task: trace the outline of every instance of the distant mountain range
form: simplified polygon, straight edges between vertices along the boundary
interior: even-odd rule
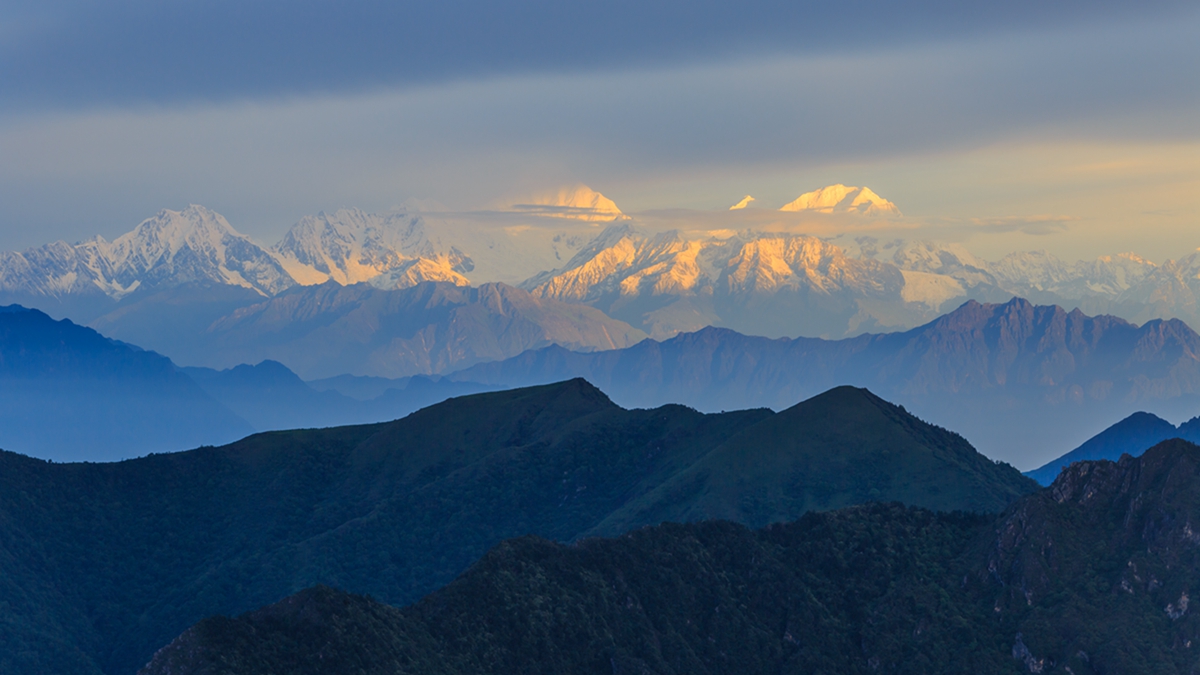
[[[421,377],[371,382],[366,393],[351,377],[310,386],[280,363],[269,361],[222,370],[192,367],[179,368],[164,356],[104,336],[67,320],[55,321],[42,312],[17,306],[0,307],[0,448],[59,461],[108,461],[204,445],[225,444],[258,431],[371,423],[395,419],[450,397],[492,390],[494,386]]]
[[[1200,622],[1192,602],[1200,559],[1193,523],[1200,521],[1200,447],[1171,440],[1134,459],[1077,463],[1048,488],[1022,498],[997,518],[931,512],[879,504],[805,516],[796,522],[755,531],[726,521],[644,528],[615,539],[591,539],[567,546],[528,536],[498,545],[453,583],[404,609],[318,586],[241,617],[216,616],[195,625],[158,653],[141,675],[292,673],[429,674],[572,673],[758,675],[802,673],[957,675],[962,673],[1187,674],[1200,666],[1193,644]]]
[[[163,335],[159,329],[161,301],[92,322],[107,334],[167,353],[182,363],[222,368],[270,359],[281,362],[303,377],[315,380],[345,374],[393,378],[444,373],[484,361],[503,359],[553,343],[583,352],[631,346],[646,336],[640,331],[589,306],[537,298],[524,291],[502,284],[484,284],[476,288],[444,282],[425,282],[400,290],[382,290],[364,282],[349,286],[328,282],[315,286],[302,286],[239,308],[188,334]]]
[[[1124,455],[1139,456],[1148,449],[1165,440],[1179,438],[1195,444],[1200,443],[1200,417],[1195,417],[1177,426],[1151,413],[1137,412],[1111,426],[1082,444],[1077,448],[1036,469],[1024,474],[1044,485],[1050,485],[1065,466],[1081,461],[1104,460],[1117,461]]]
[[[301,285],[368,283],[379,289],[402,289],[429,281],[465,286],[495,282],[518,286],[541,298],[588,304],[659,339],[713,325],[769,337],[821,336],[830,338],[913,328],[969,300],[1000,303],[1014,296],[1142,322],[1162,317],[1200,323],[1200,253],[1158,265],[1130,253],[1070,263],[1043,252],[1016,252],[994,262],[978,259],[960,246],[920,241],[883,241],[867,236],[812,237],[800,234],[747,230],[646,232],[602,195],[579,185],[529,204],[474,215],[406,209],[383,215],[348,209],[304,217],[274,246],[262,246],[234,230],[224,218],[201,206],[162,212],[111,242],[98,238],[75,244],[57,242],[25,251],[0,253],[0,301],[23,304],[104,329],[152,306],[204,328],[231,311]],[[805,194],[783,208],[824,216],[901,218],[895,205],[864,187],[833,185]],[[175,357],[167,343],[186,331],[163,319],[155,348]]]
[[[1181,321],[1151,321],[1139,327],[1112,316],[1094,317],[1015,299],[1001,305],[971,302],[934,321],[910,331],[833,340],[807,338],[770,340],[713,327],[662,341],[648,340],[624,349],[585,354],[550,346],[503,361],[479,364],[450,377],[499,386],[523,386],[578,376],[590,380],[623,405],[644,407],[673,401],[708,411],[758,406],[780,409],[829,387],[844,383],[868,387],[936,422],[960,430],[990,456],[1035,466],[1138,409],[1193,416],[1200,410],[1200,337]]]
[[[131,674],[186,627],[208,615],[246,612],[317,583],[331,584],[397,604],[410,602],[450,581],[502,539],[531,533],[564,542],[633,529],[671,519],[729,518],[755,526],[793,519],[808,511],[883,500],[947,510],[998,511],[1037,485],[974,451],[962,437],[922,422],[864,390],[842,387],[778,413],[759,409],[708,416],[681,406],[625,411],[583,380],[555,385],[457,398],[385,424],[260,434],[231,445],[106,464],[55,464],[0,451],[0,645],[0,668],[9,675],[53,673]]]
[[[535,298],[525,291],[495,283],[472,289],[438,281],[389,292],[362,283],[344,287],[330,281],[315,287],[298,287],[231,313],[180,339],[182,361],[213,366],[184,369],[211,403],[246,422],[235,426],[204,423],[193,444],[229,441],[253,430],[330,426],[393,419],[451,396],[586,377],[622,405],[644,407],[680,403],[711,412],[761,406],[781,410],[831,387],[847,384],[872,388],[934,422],[960,430],[987,454],[1029,468],[1039,466],[1138,410],[1183,420],[1200,414],[1200,337],[1181,321],[1153,321],[1139,327],[1112,316],[1093,317],[1017,300],[1002,304],[971,303],[912,331],[830,340],[807,338],[771,340],[713,327],[658,342],[588,306]],[[45,457],[102,459],[186,447],[154,425],[97,424],[90,432],[97,441],[81,454],[60,454],[62,430],[41,435],[35,430],[58,419],[31,415],[14,426],[7,447]],[[110,326],[121,340],[153,339],[132,311]],[[74,387],[75,415],[95,415],[120,399],[108,395],[93,405]],[[113,366],[109,385],[140,376]],[[71,342],[47,343],[66,355],[73,349]],[[185,405],[170,414],[187,416]],[[112,343],[91,332],[93,341]],[[145,441],[125,442],[141,433]]]
[[[227,443],[252,433],[255,428],[209,395],[166,357],[111,339],[66,320],[56,321],[41,312],[17,306],[0,307],[0,447],[61,460],[90,461],[120,458],[193,447],[203,444]]]

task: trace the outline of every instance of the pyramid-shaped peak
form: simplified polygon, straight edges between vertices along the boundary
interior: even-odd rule
[[[735,204],[729,207],[729,210],[738,210],[745,209],[752,202],[756,199],[752,196],[747,194],[739,201]]]
[[[583,184],[560,188],[556,191],[542,194],[534,198],[531,203],[514,205],[514,209],[532,212],[543,216],[566,218],[588,222],[608,222],[626,218],[611,199]]]
[[[114,249],[141,249],[146,246],[174,252],[189,244],[207,243],[214,244],[227,237],[245,238],[220,214],[199,204],[190,204],[186,209],[179,211],[163,209],[154,216],[139,223],[137,227],[113,240]]]
[[[839,183],[827,186],[801,195],[795,200],[781,207],[780,211],[791,212],[850,213],[862,215],[901,215],[895,204],[883,198],[867,187],[847,186]]]

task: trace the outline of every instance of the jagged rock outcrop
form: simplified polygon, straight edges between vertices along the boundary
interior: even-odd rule
[[[1189,607],[1190,599],[1196,596],[1200,549],[1200,447],[1177,439],[1165,441],[1136,458],[1126,455],[1119,460],[1082,462],[1066,467],[1050,487],[1015,504],[995,526],[985,546],[987,566],[976,571],[967,584],[993,596],[992,607],[998,617],[1015,616],[1020,622],[1019,642],[1025,646],[1026,664],[1037,667],[1029,672],[1190,672],[1199,665],[1192,644],[1200,638],[1200,621]]]

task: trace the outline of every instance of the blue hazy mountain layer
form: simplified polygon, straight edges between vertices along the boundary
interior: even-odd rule
[[[40,311],[9,305],[0,312],[0,448],[60,460],[106,460],[233,441],[255,431],[251,425],[210,396],[166,357],[103,336],[66,320],[56,321]]]
[[[1193,418],[1178,427],[1155,415],[1144,412],[1137,412],[1109,427],[1073,450],[1032,471],[1025,472],[1026,476],[1032,478],[1042,485],[1050,485],[1062,469],[1076,462],[1102,459],[1116,461],[1126,454],[1136,457],[1161,442],[1173,438],[1181,438],[1190,442],[1200,444],[1200,417]]]
[[[317,391],[280,363],[269,361],[220,371],[203,368],[179,368],[162,355],[105,336],[67,320],[56,321],[40,311],[13,305],[0,307],[0,448],[56,461],[109,461],[200,446],[225,444],[258,431],[372,423],[396,419],[451,397],[494,390],[496,386],[423,377],[406,378],[364,402],[333,390]]]
[[[302,380],[283,364],[268,360],[255,365],[241,365],[225,370],[189,367],[181,369],[212,397],[249,422],[258,431],[327,427],[380,422],[397,419],[423,408],[453,397],[496,390],[500,387],[419,376],[396,381],[388,381],[391,385],[365,400],[349,396],[333,388],[319,390]],[[351,391],[375,389],[379,387],[354,387],[356,378],[339,380],[338,385]]]
[[[710,411],[763,406],[778,410],[841,383],[865,387],[931,421],[962,433],[985,454],[1027,468],[1038,467],[1117,420],[1141,409],[1169,416],[1192,417],[1200,408],[1200,336],[1180,320],[1154,321],[1138,326],[1113,316],[1089,316],[1055,306],[1036,306],[1017,298],[1003,304],[968,303],[928,324],[902,333],[870,334],[835,341],[814,338],[768,339],[712,327],[661,341],[647,340],[624,349],[581,354],[554,345],[502,361],[478,364],[448,377],[503,386],[524,386],[583,376],[625,406],[653,406],[672,401]]]

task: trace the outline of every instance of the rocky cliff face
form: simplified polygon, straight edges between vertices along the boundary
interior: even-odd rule
[[[968,582],[990,594],[995,615],[1015,619],[1014,652],[1031,672],[1169,672],[1162,668],[1177,664],[1184,673],[1198,662],[1192,645],[1200,646],[1200,622],[1190,604],[1200,590],[1197,583],[1200,555],[1200,448],[1179,439],[1162,442],[1137,459],[1126,455],[1118,461],[1081,462],[1066,468],[1049,488],[1016,504],[996,525],[986,544],[986,564]],[[1147,669],[1146,659],[1159,661],[1158,670]]]

